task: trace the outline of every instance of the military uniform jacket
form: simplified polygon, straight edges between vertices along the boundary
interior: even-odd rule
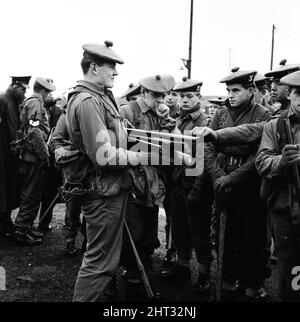
[[[164,200],[165,187],[162,179],[161,172],[157,167],[151,166],[143,166],[143,172],[140,166],[136,167],[132,167],[130,171],[133,186],[132,201],[151,207],[151,206],[160,204]],[[129,105],[122,105],[120,111],[123,118],[126,119],[138,129],[149,130],[149,131],[154,130],[158,131],[162,129],[163,120],[156,114],[156,112],[147,105],[142,97],[140,97],[135,101],[137,107],[139,108],[138,113],[134,113]],[[137,189],[139,185],[139,182],[144,182],[140,185],[145,187],[144,192],[140,191],[143,189]]]
[[[268,206],[272,212],[291,215],[293,220],[300,222],[299,210],[297,200],[293,186],[293,179],[292,168],[285,168],[281,166],[282,153],[280,143],[281,137],[278,128],[279,117],[273,118],[265,124],[261,141],[256,160],[256,166],[259,173],[268,184],[270,188],[266,197],[266,201],[268,202]],[[299,136],[300,130],[300,124],[295,124],[293,121],[293,113],[290,109],[285,117],[290,119],[291,126],[294,137],[294,142],[299,144],[300,142]],[[288,142],[284,142],[285,145]]]
[[[48,148],[46,144],[47,139],[50,131],[47,112],[43,104],[42,98],[38,95],[33,95],[25,101],[25,102],[20,115],[21,121],[21,129],[23,133],[23,136],[27,138],[25,151],[22,156],[22,160],[27,162],[38,163],[47,163],[49,155]],[[30,126],[30,120],[38,122],[38,126]]]
[[[42,99],[37,95],[33,95],[25,101],[25,103],[20,115],[21,119],[21,128],[25,131],[27,131],[29,126],[29,121],[32,120],[39,121],[39,125],[38,126],[41,130],[45,141],[46,140],[47,140],[50,130],[48,116],[45,108],[44,107]]]
[[[184,134],[184,131],[191,131],[194,127],[198,127],[207,126],[208,122],[208,115],[204,113],[201,109],[200,104],[198,104],[196,109],[189,113],[184,113],[181,111],[180,115],[176,120],[176,125],[182,134]]]
[[[183,134],[187,135],[191,135],[191,133],[185,133],[185,131],[191,131],[195,126],[199,127],[208,126],[208,115],[204,113],[201,109],[200,103],[198,103],[196,107],[190,112],[188,112],[184,113],[182,109],[180,115],[177,119],[176,122],[176,126],[180,131]],[[183,183],[186,188],[191,189],[192,185],[194,181],[195,177],[190,177],[184,176],[185,170],[184,172],[185,167],[181,165],[181,173],[184,179]]]
[[[74,178],[76,178],[76,171],[81,169],[80,178],[86,177],[84,184],[89,185],[93,183],[96,186],[98,194],[102,196],[108,196],[117,195],[122,188],[127,189],[129,180],[128,174],[126,169],[127,161],[127,133],[119,113],[118,107],[114,99],[112,92],[99,85],[86,81],[79,81],[73,92],[69,94],[68,104],[66,118],[67,127],[70,138],[75,147],[86,156],[85,160],[81,160],[83,166],[77,166],[74,172]]]
[[[258,146],[257,142],[250,144],[246,144],[222,146],[220,143],[207,143],[205,146],[205,164],[214,181],[218,178],[226,175],[230,175],[234,188],[238,195],[245,197],[250,194],[253,194],[253,189],[259,189],[260,181],[256,171],[254,161]],[[263,122],[269,119],[270,115],[267,109],[260,105],[251,101],[241,112],[238,116],[234,116],[231,107],[223,107],[216,111],[210,126],[214,131],[222,128],[232,127],[247,123],[256,123]],[[233,160],[240,163],[234,170],[230,169],[230,172],[228,165]]]

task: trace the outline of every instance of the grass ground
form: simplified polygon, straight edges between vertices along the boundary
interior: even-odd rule
[[[63,219],[65,207],[63,204],[57,204],[54,210],[53,223],[52,221],[53,230],[45,236],[44,241],[41,245],[33,247],[20,247],[10,240],[1,240],[0,249],[0,266],[4,267],[6,271],[6,291],[0,291],[0,302],[68,302],[72,300],[73,290],[78,270],[81,264],[82,256],[80,252],[77,257],[70,258],[65,255],[64,250],[65,244],[62,235]],[[156,250],[153,256],[154,269],[150,276],[155,289],[160,291],[164,301],[185,302],[200,302],[204,300],[195,290],[193,286],[197,279],[197,264],[194,257],[191,262],[192,274],[192,279],[190,283],[180,283],[164,284],[160,283],[157,276],[162,268],[162,260],[165,254],[165,245],[164,226],[165,220],[164,211],[160,208],[159,225],[159,238],[161,242],[160,248]],[[275,267],[271,277],[266,282],[266,286],[268,294],[267,301],[272,302],[278,301],[277,292],[277,273]],[[124,294],[124,282],[120,276],[121,268],[118,275],[118,301],[130,301]],[[211,275],[213,285],[215,281],[215,261],[212,266]],[[79,234],[77,245],[79,249],[83,237]],[[143,297],[138,297],[139,301]]]

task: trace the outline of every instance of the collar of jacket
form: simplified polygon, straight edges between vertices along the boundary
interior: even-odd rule
[[[96,94],[101,95],[111,94],[111,91],[106,88],[102,85],[98,85],[94,83],[84,80],[79,80],[77,83],[76,88],[79,87],[84,87],[84,88],[96,93]]]
[[[292,109],[293,108],[289,108],[287,116],[293,124],[300,124],[300,116],[295,113]]]
[[[237,108],[235,107],[233,107],[229,105],[227,108],[230,110],[236,111],[236,110],[240,111],[241,114],[242,112],[247,110],[253,108],[254,105],[258,103],[255,103],[254,96],[250,101],[245,104],[244,105]]]
[[[197,119],[202,112],[200,103],[198,103],[195,107],[187,111],[185,111],[181,109],[180,112],[180,118],[183,119],[189,117],[193,120],[193,121]]]
[[[285,110],[289,109],[290,105],[290,100],[287,100],[287,101],[283,103],[280,107],[280,110]]]
[[[44,103],[42,95],[38,93],[33,93],[26,101],[31,99],[33,98],[38,99],[42,106],[44,106]]]

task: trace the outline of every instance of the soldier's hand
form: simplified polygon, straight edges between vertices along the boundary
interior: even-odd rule
[[[169,115],[169,107],[167,105],[163,104],[159,104],[156,108],[156,113],[159,117],[164,119],[168,117]]]
[[[289,166],[297,163],[300,164],[300,147],[298,144],[292,145],[294,144],[289,144],[285,146],[282,151],[282,159],[281,161],[282,165],[286,165]]]
[[[127,128],[134,129],[135,128],[132,124],[131,122],[126,119],[124,119],[123,122],[125,127]]]
[[[217,179],[216,178],[215,184],[216,192],[218,193],[222,193],[226,190],[224,189],[232,186],[232,180],[230,176],[228,175],[225,176],[223,176]]]
[[[217,132],[208,127],[195,127],[194,129],[193,127],[192,134],[194,136],[199,136],[203,135],[205,143],[206,142],[215,142],[218,140],[218,136]]]

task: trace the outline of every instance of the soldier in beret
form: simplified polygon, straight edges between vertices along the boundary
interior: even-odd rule
[[[212,179],[216,197],[217,209],[225,210],[227,214],[227,224],[225,237],[223,281],[223,300],[236,299],[235,286],[238,279],[245,299],[253,300],[258,299],[258,290],[263,282],[264,256],[263,252],[266,241],[266,213],[263,205],[259,198],[260,178],[256,171],[254,162],[257,145],[223,146],[218,143],[208,143],[205,148],[205,163]],[[216,112],[210,126],[214,130],[235,126],[245,123],[257,123],[270,119],[270,113],[262,106],[254,102],[254,78],[257,71],[241,71],[236,67],[232,73],[219,82],[226,83],[229,101],[229,106],[222,108]],[[238,249],[238,256],[234,255]]]
[[[174,237],[174,243],[177,251],[178,259],[177,265],[173,266],[170,270],[163,271],[161,275],[163,279],[172,281],[181,280],[189,281],[191,278],[191,272],[189,266],[193,247],[199,264],[199,277],[197,286],[200,291],[208,288],[208,283],[210,264],[212,257],[209,237],[210,227],[210,214],[205,211],[207,207],[205,207],[206,202],[210,203],[211,208],[210,198],[202,199],[202,196],[197,195],[194,199],[189,197],[197,177],[188,177],[184,175],[184,167],[182,167],[182,176],[181,193],[185,206],[181,212],[176,212],[172,213],[172,218]],[[174,91],[178,92],[180,96],[180,115],[177,121],[177,126],[182,134],[188,134],[196,126],[200,127],[207,126],[208,115],[202,112],[200,101],[200,90],[202,82],[184,77],[183,80],[174,87]],[[190,200],[197,200],[197,205]],[[205,194],[207,198],[210,194]],[[201,214],[198,213],[201,208]]]
[[[288,87],[285,85],[280,83],[280,78],[284,77],[284,76],[289,74],[300,69],[300,65],[298,64],[286,64],[287,60],[283,59],[280,63],[278,68],[269,72],[264,75],[267,77],[271,77],[271,96],[275,106],[276,110],[272,115],[281,114],[285,109],[286,111],[289,107],[290,102],[287,97],[287,95]]]
[[[299,149],[300,143],[299,139],[300,119],[300,70],[287,75],[280,79],[280,85],[288,87],[287,97],[290,101],[290,108],[282,113],[279,117],[273,118],[265,124],[261,141],[256,160],[256,166],[260,175],[269,183],[270,189],[267,197],[267,201],[274,227],[275,241],[278,248],[279,286],[279,294],[282,301],[300,301],[300,295],[298,287],[299,283],[295,282],[298,272],[295,268],[300,267],[300,209],[298,189],[300,184],[295,175],[293,168],[299,165],[300,155]],[[286,133],[290,131],[291,139],[290,141]]]
[[[69,179],[64,183],[77,187],[76,192],[82,195],[82,208],[87,227],[87,248],[76,280],[73,301],[87,302],[91,301],[106,301],[113,297],[113,281],[119,262],[121,248],[123,227],[129,188],[129,176],[126,164],[136,164],[148,160],[149,154],[145,152],[135,152],[127,150],[127,133],[113,95],[110,89],[114,86],[114,80],[117,74],[116,64],[124,64],[123,59],[112,49],[113,43],[109,41],[105,41],[104,45],[90,43],[83,45],[83,57],[81,61],[81,66],[83,73],[83,80],[78,81],[76,87],[68,96],[68,102],[66,118],[67,126],[71,142],[80,152],[81,157],[73,162],[69,170]]]
[[[127,102],[133,101],[137,100],[137,99],[141,93],[141,85],[139,83],[135,85],[132,83],[130,83],[128,88],[121,96],[121,98],[126,98]]]
[[[221,97],[215,97],[217,98],[208,99],[209,104],[208,105],[208,117],[209,115],[208,121],[208,125],[210,124],[211,120],[215,113],[217,109],[218,109],[226,104],[227,100]]]
[[[179,117],[180,107],[179,103],[180,97],[178,92],[174,90],[172,90],[165,93],[164,102],[169,108],[169,114],[173,119],[177,119]]]
[[[268,85],[269,79],[261,74],[257,74],[254,79],[255,87],[255,100],[257,103],[262,105],[269,109],[270,112],[273,113],[275,112],[275,108],[270,105],[269,105],[268,101],[270,100],[269,87]]]
[[[159,204],[161,204],[165,195],[165,186],[160,168],[151,165],[141,166],[130,169],[132,187],[128,202],[126,214],[126,218],[141,259],[146,267],[150,269],[152,264],[151,256],[155,248],[159,247],[158,232],[158,218]],[[164,95],[174,87],[175,79],[170,75],[155,75],[140,80],[141,90],[141,96],[135,101],[131,101],[129,105],[125,105],[121,107],[121,115],[133,125],[136,129],[153,130],[159,130],[166,129],[169,131],[175,130],[175,120],[171,119],[168,114],[169,110],[167,106],[163,104]],[[138,269],[132,252],[128,240],[125,240],[122,253],[125,260],[124,264],[127,266],[128,278],[129,282],[138,284],[140,281]],[[127,256],[129,252],[132,256]]]
[[[29,83],[31,76],[12,76],[12,82],[8,88],[0,97],[0,108],[2,112],[1,121],[1,142],[0,144],[2,148],[0,155],[1,163],[1,171],[3,171],[2,179],[0,183],[0,236],[12,235],[14,232],[14,226],[11,219],[11,211],[19,206],[19,183],[18,168],[19,166],[18,153],[13,153],[12,146],[16,146],[14,142],[18,139],[17,135],[17,131],[20,130],[20,108],[24,102],[26,90],[29,88]]]
[[[171,226],[171,217],[174,212],[180,213],[184,211],[184,205],[182,189],[182,182],[180,174],[180,166],[167,166],[162,168],[165,180],[165,189],[166,187],[165,198],[163,204],[166,216],[166,223],[165,227],[166,237],[166,247],[167,251],[164,260],[164,265],[167,269],[171,265],[176,261],[177,257],[176,251],[174,243],[173,230]],[[169,116],[175,120],[179,117],[180,107],[179,103],[180,99],[179,92],[175,91],[173,89],[165,93],[164,102],[169,108]]]
[[[21,156],[21,164],[19,169],[21,176],[21,199],[19,211],[16,217],[15,222],[16,231],[15,234],[16,241],[23,245],[35,245],[41,242],[42,233],[32,230],[33,223],[38,213],[43,192],[44,174],[45,168],[48,164],[48,159],[49,155],[46,143],[49,133],[49,124],[46,110],[44,104],[50,93],[56,89],[51,79],[41,78],[36,78],[34,85],[34,94],[26,100],[21,112],[21,128],[24,140],[24,144]]]

